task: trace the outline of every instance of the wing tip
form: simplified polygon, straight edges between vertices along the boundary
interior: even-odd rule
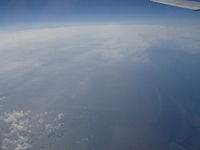
[[[191,10],[194,11],[200,11],[200,5],[199,5],[196,7],[189,7],[183,6],[179,6],[172,4],[166,3],[165,1],[159,0],[149,0],[152,2],[163,4],[175,7],[178,7]],[[198,8],[198,6],[199,6],[199,7]]]

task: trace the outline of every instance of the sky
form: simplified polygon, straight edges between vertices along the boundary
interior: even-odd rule
[[[0,27],[28,26],[47,25],[54,25],[77,24],[75,25],[84,24],[109,24],[132,23],[145,22],[153,24],[164,23],[169,23],[185,24],[193,22],[194,24],[199,22],[200,13],[189,10],[164,5],[151,2],[148,0],[55,0],[4,0],[0,0]]]

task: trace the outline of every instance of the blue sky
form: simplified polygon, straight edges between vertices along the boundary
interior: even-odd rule
[[[166,23],[170,21],[185,23],[193,21],[198,22],[200,15],[200,13],[189,10],[153,3],[148,0],[16,0],[0,0],[0,26],[30,25],[37,25],[44,24],[48,25],[77,24],[92,24],[121,23],[144,22],[154,22],[154,21]]]

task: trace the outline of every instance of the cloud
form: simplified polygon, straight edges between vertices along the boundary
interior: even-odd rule
[[[54,118],[50,118],[52,117],[48,115],[51,114],[46,112],[42,113],[38,113],[34,114],[29,110],[27,111],[22,111],[4,112],[4,114],[0,117],[4,124],[4,129],[5,130],[1,131],[3,136],[1,148],[3,150],[28,150],[32,148],[38,141],[38,140],[42,140],[42,138],[49,138],[46,136],[55,132],[61,128],[61,124],[63,125],[64,123],[59,121],[64,117],[64,113],[60,113]],[[39,131],[41,131],[42,129],[43,133]]]
[[[60,119],[58,120],[63,119],[64,115],[63,113],[59,113],[57,117],[57,119]]]
[[[148,55],[148,49],[162,41],[168,41],[172,43],[175,43],[192,51],[199,52],[199,39],[200,31],[196,29],[153,25],[94,25],[92,26],[79,26],[51,28],[20,30],[16,30],[1,31],[0,38],[0,80],[5,81],[18,81],[19,78],[23,79],[37,70],[39,76],[35,75],[31,80],[39,82],[48,76],[53,78],[63,71],[68,72],[74,72],[74,70],[82,70],[79,68],[86,68],[90,73],[94,72],[95,68],[106,65],[114,64],[125,61],[129,61],[141,63],[150,63]],[[92,74],[87,77],[90,78]]]
[[[187,53],[199,52],[200,45],[199,40],[200,31],[196,28],[184,27],[177,27],[157,25],[144,25],[103,25],[81,26],[72,26],[52,28],[17,30],[13,30],[1,31],[0,38],[0,80],[2,85],[4,85],[3,89],[8,89],[12,90],[16,93],[24,92],[30,95],[34,95],[34,99],[44,99],[38,96],[43,94],[44,96],[50,106],[50,99],[54,98],[59,99],[64,93],[71,94],[72,98],[83,92],[88,88],[88,84],[94,76],[104,71],[105,68],[111,66],[112,69],[115,65],[126,63],[130,64],[134,63],[143,64],[151,64],[152,61],[150,60],[148,50],[158,44],[167,43],[175,45],[180,49],[189,52]],[[46,103],[41,102],[38,107],[46,107]],[[28,96],[23,99],[29,99]]]
[[[64,65],[69,67],[80,62],[86,62],[96,58],[104,60],[107,62],[114,62],[128,59],[146,61],[147,57],[145,52],[153,45],[162,41],[170,41],[178,43],[180,45],[186,46],[193,50],[193,49],[198,50],[199,44],[199,30],[186,27],[182,28],[166,26],[152,25],[95,25],[91,26],[64,27],[56,28],[34,29],[27,30],[5,31],[0,35],[0,53],[1,57],[0,64],[1,69],[0,73],[15,71],[15,75],[22,75],[24,70],[29,71],[38,67],[44,66],[45,62],[50,61],[53,54],[58,53],[69,55],[68,60],[68,65]],[[55,69],[59,69],[59,67],[55,65]]]
[[[16,111],[7,113],[5,112],[3,116],[1,116],[2,121],[4,122],[8,132],[3,132],[2,149],[5,150],[13,149],[14,150],[27,150],[31,148],[29,136],[28,135],[30,134],[31,130],[31,125],[27,117],[30,113],[29,109],[28,111],[24,112],[25,111]]]
[[[184,28],[165,26],[153,25],[105,25],[95,26],[64,27],[56,28],[36,29],[9,31],[0,31],[0,75],[1,89],[9,89],[9,98],[14,99],[10,102],[14,108],[18,105],[25,107],[28,102],[33,107],[32,103],[37,103],[36,110],[40,107],[48,108],[47,105],[58,104],[59,98],[64,99],[67,97],[75,98],[79,96],[90,88],[90,83],[96,76],[96,80],[100,75],[103,80],[95,81],[93,87],[97,92],[100,88],[105,89],[106,94],[113,86],[108,85],[109,90],[107,92],[105,87],[100,82],[110,81],[110,83],[119,82],[125,79],[123,83],[128,81],[129,76],[124,76],[118,69],[114,70],[113,68],[124,62],[127,64],[137,63],[147,64],[151,63],[149,56],[148,50],[158,44],[167,43],[177,45],[180,49],[190,53],[199,53],[199,38],[200,32],[198,29],[186,27]],[[63,127],[64,123],[64,114],[60,113],[56,115],[49,112],[35,113],[29,110],[21,111],[5,112],[0,118],[5,127],[1,129],[3,131],[1,150],[27,150],[33,147],[39,143],[38,141],[56,136],[57,131]],[[18,97],[15,99],[16,94],[23,96],[24,101]],[[123,86],[123,84],[114,84],[114,88]],[[105,76],[102,72],[109,72]],[[55,104],[51,101],[56,100]],[[146,78],[146,76],[140,79]],[[29,100],[31,94],[31,99]]]

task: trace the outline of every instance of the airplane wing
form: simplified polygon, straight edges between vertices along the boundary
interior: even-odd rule
[[[173,6],[185,8],[197,11],[198,10],[200,10],[200,2],[188,0],[149,0],[151,1],[164,4]]]

